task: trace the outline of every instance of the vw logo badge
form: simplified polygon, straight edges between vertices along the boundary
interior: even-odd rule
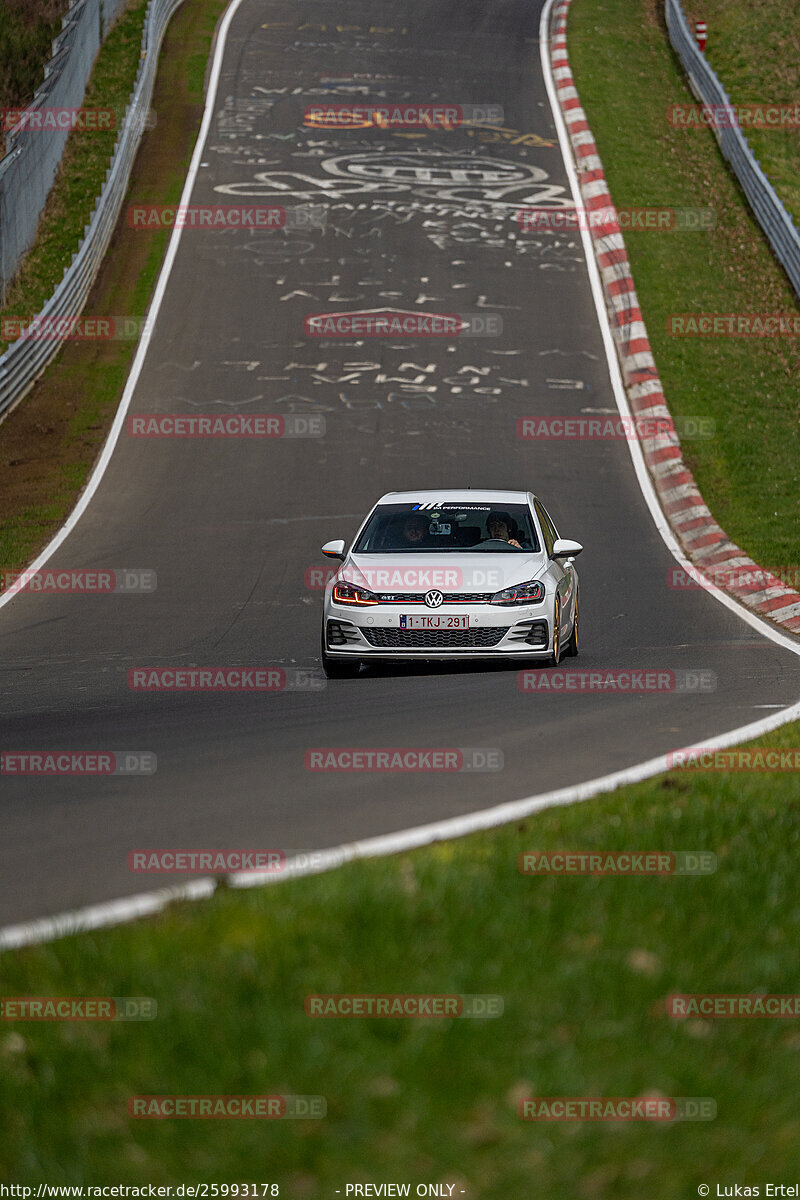
[[[425,605],[431,608],[437,608],[441,606],[443,602],[443,595],[441,591],[433,589],[427,592],[425,596]]]

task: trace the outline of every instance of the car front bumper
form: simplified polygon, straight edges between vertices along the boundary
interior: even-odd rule
[[[383,605],[358,609],[333,603],[326,604],[324,623],[324,641],[327,654],[333,658],[379,659],[392,661],[521,658],[540,660],[547,658],[551,651],[553,620],[551,603],[546,602],[535,605],[509,607],[482,605],[458,607],[453,616],[469,616],[470,624],[467,630],[415,630],[401,629],[401,615],[430,615],[430,610],[408,605]],[[451,615],[448,607],[436,611],[443,616]]]

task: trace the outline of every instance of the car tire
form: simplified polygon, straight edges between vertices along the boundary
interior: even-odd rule
[[[560,600],[557,595],[555,599],[553,630],[553,642],[551,652],[546,664],[551,667],[558,666],[563,652],[560,639]]]
[[[360,673],[361,661],[357,659],[338,659],[329,655],[325,646],[323,629],[321,649],[322,666],[325,676],[329,679],[353,678]]]
[[[577,657],[579,653],[579,610],[578,597],[576,596],[573,628],[569,639],[563,651],[564,657]]]

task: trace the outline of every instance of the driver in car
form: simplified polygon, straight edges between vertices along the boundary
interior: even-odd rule
[[[519,540],[511,536],[512,529],[516,533],[516,526],[508,514],[500,511],[492,511],[487,518],[487,528],[489,539],[506,541],[509,545],[522,549],[523,548]]]
[[[406,518],[401,531],[403,541],[407,546],[418,547],[426,543],[429,529],[429,522],[427,518],[417,513],[412,513]]]

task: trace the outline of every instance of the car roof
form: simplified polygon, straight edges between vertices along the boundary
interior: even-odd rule
[[[498,506],[505,504],[527,504],[529,493],[521,490],[498,490],[471,488],[451,489],[420,490],[385,493],[378,501],[378,505],[411,502],[423,504],[464,503],[487,503]]]

